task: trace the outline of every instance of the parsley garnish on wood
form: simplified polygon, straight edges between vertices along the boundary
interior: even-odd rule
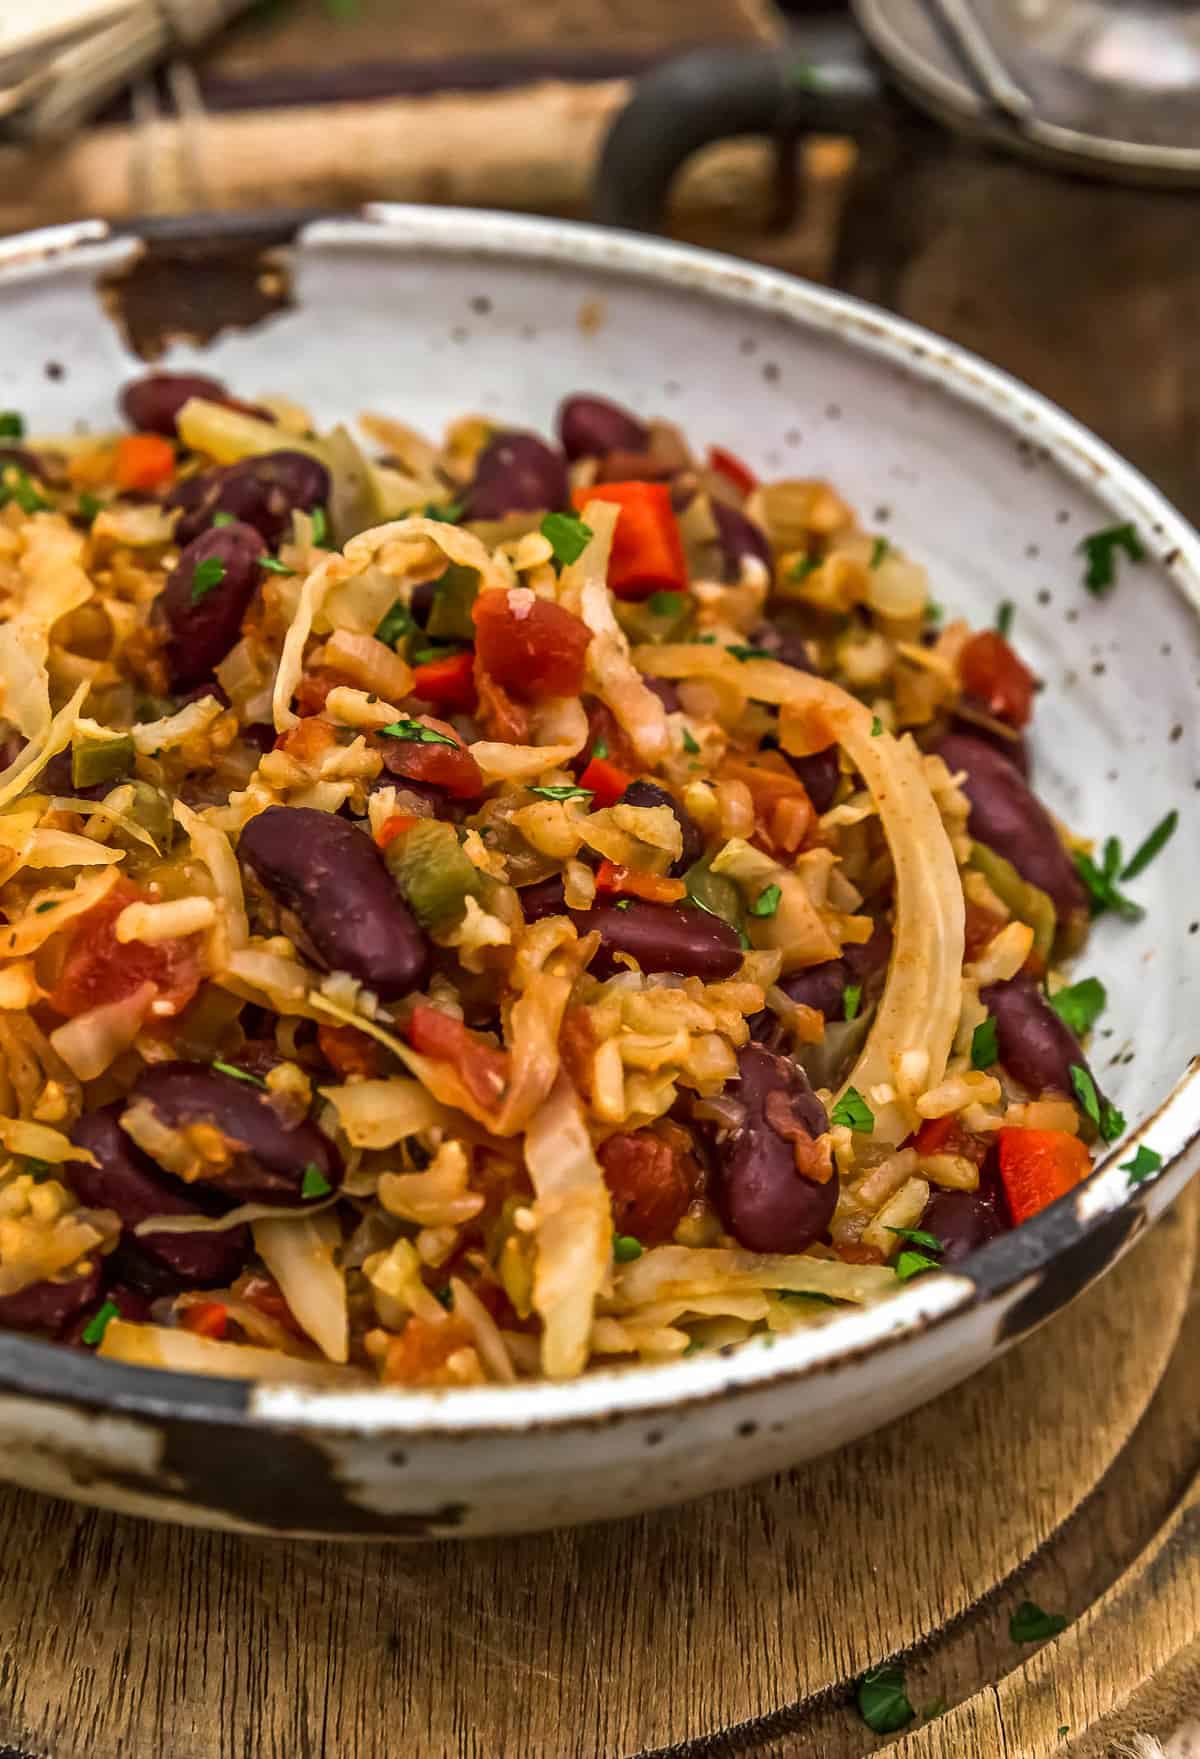
[[[1030,1600],[1024,1600],[1010,1617],[1010,1639],[1016,1643],[1028,1643],[1041,1642],[1057,1635],[1067,1628],[1068,1620],[1064,1615],[1047,1613]]]
[[[897,1665],[893,1664],[869,1670],[859,1681],[856,1695],[858,1710],[864,1721],[874,1732],[881,1734],[898,1731],[914,1719],[915,1712],[906,1692],[904,1670]]]
[[[1084,584],[1088,591],[1101,597],[1116,581],[1116,560],[1119,551],[1135,564],[1144,561],[1146,552],[1133,524],[1125,523],[1095,532],[1084,537],[1078,548],[1086,560]]]

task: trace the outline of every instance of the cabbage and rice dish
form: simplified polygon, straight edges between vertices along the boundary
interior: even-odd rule
[[[0,1324],[128,1363],[316,1384],[456,1387],[659,1362],[821,1323],[963,1257],[1072,1190],[1123,1127],[1080,1046],[1105,1002],[1101,983],[1061,975],[1097,911],[1138,912],[1124,887],[1171,833],[1165,822],[1129,862],[1056,823],[1031,790],[1026,739],[1038,682],[1014,650],[1011,607],[978,632],[931,599],[925,571],[819,480],[759,481],[738,457],[589,395],[566,398],[554,442],[465,415],[437,443],[380,414],[321,433],[290,399],[245,400],[211,378],[154,373],[124,390],[125,432],[42,440],[0,416]],[[1114,566],[1133,533],[1096,535],[1090,565]]]

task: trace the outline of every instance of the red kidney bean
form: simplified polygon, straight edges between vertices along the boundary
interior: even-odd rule
[[[157,602],[170,634],[165,651],[172,687],[180,691],[207,680],[238,639],[242,621],[262,577],[259,563],[266,550],[260,534],[247,524],[237,523],[203,532],[185,547]],[[196,572],[202,565],[220,563],[221,579],[209,586],[196,586]]]
[[[118,1123],[126,1102],[117,1101],[84,1115],[73,1128],[72,1140],[96,1156],[96,1167],[79,1161],[68,1163],[65,1176],[79,1199],[91,1207],[113,1209],[127,1231],[117,1252],[129,1248],[166,1270],[175,1281],[190,1286],[217,1286],[231,1281],[248,1257],[251,1243],[248,1229],[242,1226],[215,1233],[132,1233],[135,1226],[151,1217],[170,1215],[201,1215],[213,1213],[210,1195],[203,1187],[192,1189],[165,1172],[140,1150]]]
[[[569,502],[566,463],[561,453],[531,433],[503,432],[494,435],[478,457],[474,481],[468,491],[464,517],[468,520],[498,520],[508,513],[544,510],[562,510]]]
[[[119,1282],[106,1281],[110,1265],[107,1259],[104,1267],[106,1280],[102,1300],[93,1300],[89,1308],[78,1314],[68,1330],[63,1333],[61,1341],[69,1346],[91,1348],[85,1343],[83,1334],[106,1302],[117,1308],[117,1314],[121,1319],[134,1323],[141,1323],[151,1319],[151,1301],[146,1295]]]
[[[684,807],[665,789],[648,780],[640,779],[630,784],[622,796],[620,804],[638,807],[669,807],[680,826],[682,837],[682,855],[673,862],[668,871],[673,877],[683,874],[703,855],[705,846],[703,834]]]
[[[671,681],[664,678],[644,676],[643,681],[651,691],[662,703],[668,713],[679,711],[681,707],[677,686]]]
[[[800,629],[789,621],[765,621],[756,626],[748,639],[751,645],[765,650],[774,658],[803,672],[811,674],[815,672],[804,637]]]
[[[205,1180],[211,1188],[237,1200],[289,1205],[300,1201],[306,1170],[314,1166],[328,1188],[341,1184],[342,1160],[334,1144],[308,1119],[289,1127],[283,1123],[265,1090],[197,1063],[159,1063],[143,1073],[131,1091],[131,1101],[147,1101],[163,1124],[177,1131],[202,1122],[216,1127],[236,1148],[231,1164]]]
[[[546,879],[520,889],[518,895],[526,922],[534,922],[552,915],[563,914],[566,910],[563,878],[557,874]]]
[[[1091,1073],[1076,1035],[1050,1006],[1038,984],[1031,978],[1020,975],[1012,980],[991,985],[981,990],[980,999],[996,1022],[999,1060],[1009,1074],[1036,1095],[1051,1089],[1075,1098],[1070,1071],[1073,1065]],[[1102,1104],[1104,1100],[1097,1084],[1097,1094]]]
[[[805,968],[779,980],[779,986],[792,1001],[819,1011],[829,1023],[845,1021],[845,989],[856,985],[866,993],[860,998],[858,1012],[872,997],[872,992],[883,985],[876,982],[886,970],[891,955],[892,933],[886,923],[876,922],[870,941],[859,945],[847,944],[841,957]],[[757,1040],[767,1039],[776,1017],[769,1009],[751,1018],[751,1036]]]
[[[430,951],[424,935],[394,886],[382,856],[367,835],[345,819],[312,808],[272,806],[250,820],[242,831],[238,850],[241,861],[284,909],[294,914],[312,951],[325,968],[349,972],[385,1000],[397,999],[424,985],[430,969]]]
[[[1025,736],[1014,729],[1011,737],[979,723],[969,716],[956,713],[952,718],[952,728],[957,733],[983,742],[1008,759],[1027,781],[1030,770],[1029,754]],[[964,693],[960,700],[960,707],[973,708],[982,714],[990,713],[981,698]]]
[[[9,1295],[0,1297],[0,1326],[22,1331],[44,1331],[58,1333],[95,1299],[101,1285],[101,1268],[97,1257],[89,1260],[91,1268],[84,1274],[65,1281],[40,1281]]]
[[[733,976],[740,967],[743,952],[737,932],[723,920],[695,908],[682,908],[634,900],[624,909],[614,903],[595,904],[589,911],[570,912],[581,936],[596,928],[601,934],[601,945],[590,966],[593,975],[607,976],[625,968],[614,959],[618,952],[631,955],[645,973],[667,972],[698,977],[707,982],[718,982]]]
[[[1061,926],[1067,918],[1087,911],[1083,887],[1050,817],[1024,781],[1015,765],[978,737],[951,733],[936,747],[951,772],[965,771],[964,791],[970,801],[969,834],[1009,861],[1022,877],[1048,894],[1055,904]]]
[[[997,1195],[993,1187],[982,1185],[977,1191],[936,1190],[929,1200],[918,1226],[941,1241],[943,1249],[939,1257],[940,1264],[949,1265],[962,1261],[977,1249],[1008,1229],[1008,1222],[997,1201]]]
[[[751,1251],[795,1253],[804,1250],[825,1234],[837,1202],[838,1184],[835,1176],[822,1185],[802,1176],[797,1170],[792,1139],[777,1128],[781,1115],[815,1138],[829,1128],[826,1114],[801,1069],[791,1061],[756,1046],[745,1046],[738,1054],[739,1082],[730,1094],[746,1108],[743,1122],[718,1144],[717,1204],[725,1225],[740,1244]]]
[[[772,552],[766,535],[758,525],[739,510],[713,496],[710,503],[716,526],[727,579],[735,580],[740,576],[742,560],[749,556],[762,562],[770,574],[772,567]]]
[[[834,745],[803,757],[792,756],[785,753],[794,772],[804,785],[814,810],[821,815],[832,806],[840,780],[841,771],[838,746]]]
[[[319,460],[296,450],[283,449],[246,459],[181,480],[169,492],[164,503],[167,508],[181,510],[174,534],[177,542],[184,546],[210,527],[214,513],[225,512],[257,530],[269,548],[274,549],[291,533],[293,511],[309,511],[328,502],[331,486],[328,470]]]
[[[644,452],[650,444],[650,430],[630,413],[611,401],[597,396],[577,395],[563,400],[558,413],[558,428],[561,444],[568,460],[572,462],[582,457],[601,457],[615,451]]]
[[[120,397],[120,407],[126,418],[135,429],[174,438],[177,432],[177,417],[184,404],[193,398],[223,404],[230,402],[227,391],[222,382],[206,375],[163,372],[149,374],[124,385]]]
[[[412,617],[423,629],[426,625],[435,599],[437,582],[432,580],[419,583],[413,590],[409,603],[409,609]]]

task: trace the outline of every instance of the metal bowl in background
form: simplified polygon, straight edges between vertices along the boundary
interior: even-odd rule
[[[1200,669],[1200,539],[1147,481],[1062,411],[976,358],[875,308],[748,264],[613,231],[463,211],[387,207],[337,219],[203,218],[117,232],[96,221],[0,243],[0,314],[8,344],[0,370],[0,403],[23,410],[33,432],[113,425],[117,388],[138,368],[125,335],[182,369],[203,363],[248,398],[283,391],[309,405],[320,426],[374,407],[432,432],[472,408],[508,424],[546,428],[563,393],[593,390],[732,447],[763,475],[829,476],[855,506],[929,566],[938,600],[984,624],[1011,599],[1022,651],[1046,681],[1032,748],[1039,791],[1075,827],[1135,844],[1168,810],[1191,800],[1200,770],[1193,710]],[[256,1532],[420,1538],[514,1531],[634,1513],[770,1473],[884,1425],[973,1372],[1069,1301],[1107,1268],[1179,1192],[1200,1161],[1200,939],[1188,891],[1200,859],[1200,816],[1193,812],[1137,888],[1148,913],[1141,923],[1100,922],[1086,964],[1107,984],[1111,1002],[1093,1062],[1131,1129],[1082,1188],[954,1270],[926,1275],[874,1310],[833,1314],[805,1332],[663,1367],[594,1372],[576,1381],[434,1392],[301,1390],[133,1368],[14,1335],[0,1335],[0,1477],[115,1510]],[[1078,546],[1085,533],[1132,520],[1149,554],[1103,601],[1085,592]],[[1164,1158],[1158,1175],[1135,1185],[1124,1165],[1143,1139]]]

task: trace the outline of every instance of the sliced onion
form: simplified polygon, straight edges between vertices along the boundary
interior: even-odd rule
[[[615,1280],[614,1303],[620,1310],[665,1301],[689,1302],[700,1297],[740,1296],[755,1290],[778,1290],[822,1294],[833,1298],[862,1304],[896,1290],[895,1273],[887,1266],[850,1264],[808,1255],[759,1254],[733,1249],[665,1246],[646,1251],[638,1260],[619,1268]]]
[[[343,1085],[320,1088],[320,1094],[335,1107],[339,1123],[352,1146],[367,1149],[384,1149],[431,1128],[455,1128],[450,1114],[418,1080],[399,1076],[388,1079],[365,1079]]]
[[[226,963],[228,948],[238,949],[246,945],[249,935],[240,868],[229,840],[224,832],[207,823],[201,815],[176,798],[174,805],[174,816],[188,835],[195,853],[208,869],[222,910],[221,925],[228,947],[214,946],[218,964]]]
[[[509,1384],[515,1381],[516,1375],[510,1355],[503,1338],[490,1313],[460,1278],[452,1277],[450,1281],[455,1316],[464,1319],[472,1331],[478,1356],[494,1380]]]
[[[587,1359],[596,1298],[608,1274],[611,1255],[612,1220],[609,1194],[591,1143],[579,1098],[566,1074],[560,1074],[547,1100],[531,1118],[525,1137],[525,1160],[535,1192],[536,1246],[533,1304],[543,1323],[541,1367],[549,1378],[568,1378],[581,1374]]]
[[[595,689],[629,737],[642,761],[653,766],[665,755],[670,740],[664,704],[646,684],[631,656],[628,641],[616,620],[607,581],[609,555],[619,509],[604,501],[589,501],[582,516],[594,535],[577,562],[564,570],[560,585],[560,602],[580,616],[594,636],[587,650],[587,666]]]
[[[268,1382],[319,1386],[367,1384],[367,1377],[350,1369],[286,1355],[279,1351],[211,1339],[184,1329],[133,1323],[113,1317],[107,1325],[97,1354],[105,1358],[142,1366]]]
[[[964,901],[953,850],[924,772],[921,755],[910,737],[898,741],[886,732],[874,733],[872,712],[833,683],[769,660],[738,661],[714,647],[677,645],[641,648],[635,657],[640,668],[653,675],[674,678],[711,675],[739,680],[754,700],[780,705],[780,738],[784,749],[803,753],[837,741],[849,755],[874,798],[893,859],[896,903],[894,945],[886,986],[869,1036],[846,1084],[862,1092],[895,1084],[909,1052],[923,1053],[927,1059],[925,1086],[936,1086],[943,1078],[960,1012],[964,933]],[[874,1142],[895,1146],[917,1125],[918,1118],[909,1098],[899,1095],[875,1107]]]
[[[264,1219],[253,1224],[255,1248],[274,1277],[295,1319],[331,1362],[346,1363],[349,1350],[349,1324],[345,1277],[335,1260],[343,1239],[336,1215],[326,1212],[302,1217]]]
[[[77,1016],[49,1034],[49,1043],[80,1080],[89,1081],[97,1078],[125,1051],[133,1044],[157,992],[154,983],[145,982],[125,998],[93,1008]]]

